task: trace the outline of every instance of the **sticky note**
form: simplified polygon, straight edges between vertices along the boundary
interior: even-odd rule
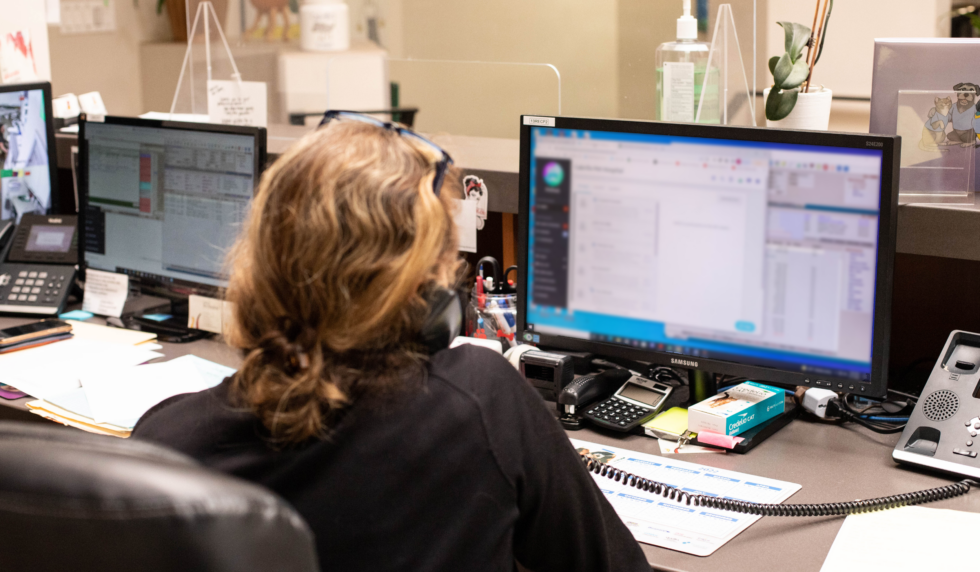
[[[90,312],[85,311],[81,310],[75,310],[66,312],[59,315],[59,319],[66,320],[70,320],[83,321],[91,318],[95,315]]]

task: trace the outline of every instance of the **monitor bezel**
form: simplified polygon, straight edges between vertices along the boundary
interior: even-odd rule
[[[49,164],[50,198],[50,204],[48,210],[44,214],[48,215],[57,214],[75,214],[71,211],[63,212],[60,197],[60,190],[58,182],[57,145],[54,123],[52,99],[52,91],[51,82],[37,82],[6,84],[0,84],[0,93],[6,93],[36,90],[41,90],[44,101],[45,125],[47,144],[47,152]]]
[[[256,160],[255,187],[253,193],[258,191],[258,184],[267,165],[267,133],[265,127],[253,127],[228,125],[113,116],[106,116],[104,120],[97,123],[127,126],[252,136],[255,142]],[[184,279],[160,280],[155,277],[141,274],[129,274],[130,281],[141,293],[175,299],[184,299],[193,294],[216,296],[220,294],[223,287]],[[84,114],[79,118],[78,151],[78,207],[80,275],[83,281],[88,265],[85,247],[85,219],[88,203],[89,186],[88,169],[88,141],[86,135],[87,120]]]
[[[761,382],[793,387],[798,386],[820,387],[875,397],[884,397],[887,392],[889,350],[891,329],[892,284],[896,243],[901,137],[893,136],[719,126],[609,119],[521,116],[519,174],[518,241],[518,308],[517,337],[527,344],[536,338],[535,345],[561,350],[593,353],[611,357],[636,360],[685,369],[694,369],[724,375],[743,377]],[[527,252],[530,194],[531,130],[537,127],[730,140],[860,149],[882,150],[881,197],[878,230],[874,314],[870,381],[862,382],[851,379],[797,372],[712,358],[679,354],[538,332],[527,332],[532,339],[525,338],[527,309]]]

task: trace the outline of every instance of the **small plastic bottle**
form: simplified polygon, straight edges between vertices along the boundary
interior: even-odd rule
[[[718,71],[714,65],[709,72],[707,68],[710,44],[697,41],[697,19],[691,15],[691,0],[683,0],[683,14],[677,21],[677,41],[661,44],[656,51],[657,98],[656,119],[662,121],[711,123],[719,123],[718,93]],[[698,119],[698,107],[701,103],[701,93],[706,73],[710,74],[707,91],[704,98],[704,110]]]

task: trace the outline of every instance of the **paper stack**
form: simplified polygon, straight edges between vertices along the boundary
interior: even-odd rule
[[[187,355],[164,363],[138,366],[109,367],[83,372],[79,387],[29,403],[28,407],[36,414],[87,431],[120,437],[128,437],[139,418],[155,405],[174,395],[201,391],[217,385],[225,378],[233,374],[235,370],[192,355]]]
[[[73,339],[0,355],[0,381],[38,399],[26,404],[32,412],[46,418],[87,431],[127,438],[140,416],[157,403],[177,394],[200,391],[218,384],[235,370],[192,356],[185,356],[161,364],[139,365],[164,356],[157,351],[163,347],[152,342],[156,335],[72,321]]]

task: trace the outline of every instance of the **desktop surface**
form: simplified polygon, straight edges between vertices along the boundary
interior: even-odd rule
[[[681,460],[701,463],[715,467],[802,484],[803,489],[786,503],[815,503],[845,501],[911,492],[952,483],[959,480],[899,466],[891,460],[890,453],[898,439],[898,435],[879,435],[859,427],[847,427],[796,420],[747,454],[695,454],[677,456]],[[645,544],[640,544],[654,569],[673,571],[715,571],[748,572],[819,571],[845,517],[797,518],[764,517],[709,557],[697,557]],[[161,343],[166,360],[191,354],[231,367],[240,367],[240,353],[218,340],[201,340],[186,344]],[[656,440],[644,436],[619,434],[586,427],[582,430],[566,432],[571,438],[658,455],[660,451]],[[980,490],[974,489],[965,496],[929,504],[929,508],[943,508],[980,513]],[[0,400],[0,418],[34,419],[43,423],[50,422],[26,412],[25,404],[30,398],[14,401]],[[0,329],[23,324],[34,320],[19,318],[0,318]]]

